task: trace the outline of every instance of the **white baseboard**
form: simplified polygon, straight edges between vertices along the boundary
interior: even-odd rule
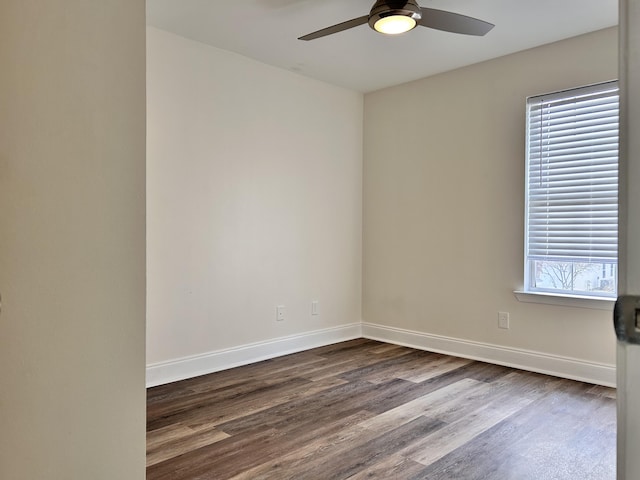
[[[330,344],[362,337],[428,351],[461,357],[605,386],[616,387],[616,372],[615,365],[603,364],[527,350],[471,341],[368,323],[354,323],[337,327],[319,330],[270,340],[149,365],[146,370],[146,387],[151,387],[253,363]]]
[[[616,369],[615,365],[595,363],[572,358],[513,348],[435,335],[368,323],[362,323],[362,336],[366,338],[444,354],[450,355],[551,375],[559,377],[612,387],[616,386]]]
[[[361,323],[354,323],[336,327],[330,328],[244,345],[237,347],[191,356],[154,364],[147,365],[146,372],[146,387],[151,387],[245,365],[269,359],[318,347],[362,337]]]

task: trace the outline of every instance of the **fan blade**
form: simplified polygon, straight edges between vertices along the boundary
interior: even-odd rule
[[[474,18],[451,12],[428,8],[421,7],[422,17],[419,23],[421,26],[450,32],[471,35],[482,36],[489,32],[494,26],[493,24]]]
[[[366,23],[368,22],[368,16],[363,16],[340,23],[317,31],[298,38],[300,40],[304,40],[306,41],[315,39],[343,31]]]

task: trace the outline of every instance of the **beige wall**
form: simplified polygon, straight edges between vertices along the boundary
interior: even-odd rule
[[[617,29],[608,29],[366,95],[364,139],[363,321],[426,333],[610,364],[615,363],[615,343],[610,312],[518,302],[512,292],[523,284],[523,248],[525,101],[526,96],[617,78]],[[497,311],[511,312],[511,330],[497,329]]]
[[[145,430],[144,349],[145,301],[145,5],[143,1],[117,0],[108,2],[69,0],[3,0],[0,4],[0,258],[0,289],[3,299],[0,317],[0,478],[8,480],[144,479]]]
[[[148,32],[148,363],[153,364],[361,321],[362,95],[331,86],[149,27]],[[275,306],[286,305],[286,321],[275,321]],[[310,301],[319,300],[321,316],[310,316]]]

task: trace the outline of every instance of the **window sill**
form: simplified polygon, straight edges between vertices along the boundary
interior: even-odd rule
[[[570,307],[604,310],[613,312],[614,305],[616,298],[562,295],[544,292],[527,292],[518,290],[513,293],[519,302],[534,303]]]

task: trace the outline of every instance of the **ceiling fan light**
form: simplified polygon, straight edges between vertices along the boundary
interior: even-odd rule
[[[381,33],[389,35],[394,35],[404,33],[416,27],[417,24],[415,19],[410,16],[402,15],[389,15],[381,18],[376,21],[373,26],[375,30]]]
[[[376,31],[388,35],[395,35],[403,33],[413,29],[421,19],[422,14],[421,9],[415,0],[377,0],[370,12],[368,20],[369,26]]]

